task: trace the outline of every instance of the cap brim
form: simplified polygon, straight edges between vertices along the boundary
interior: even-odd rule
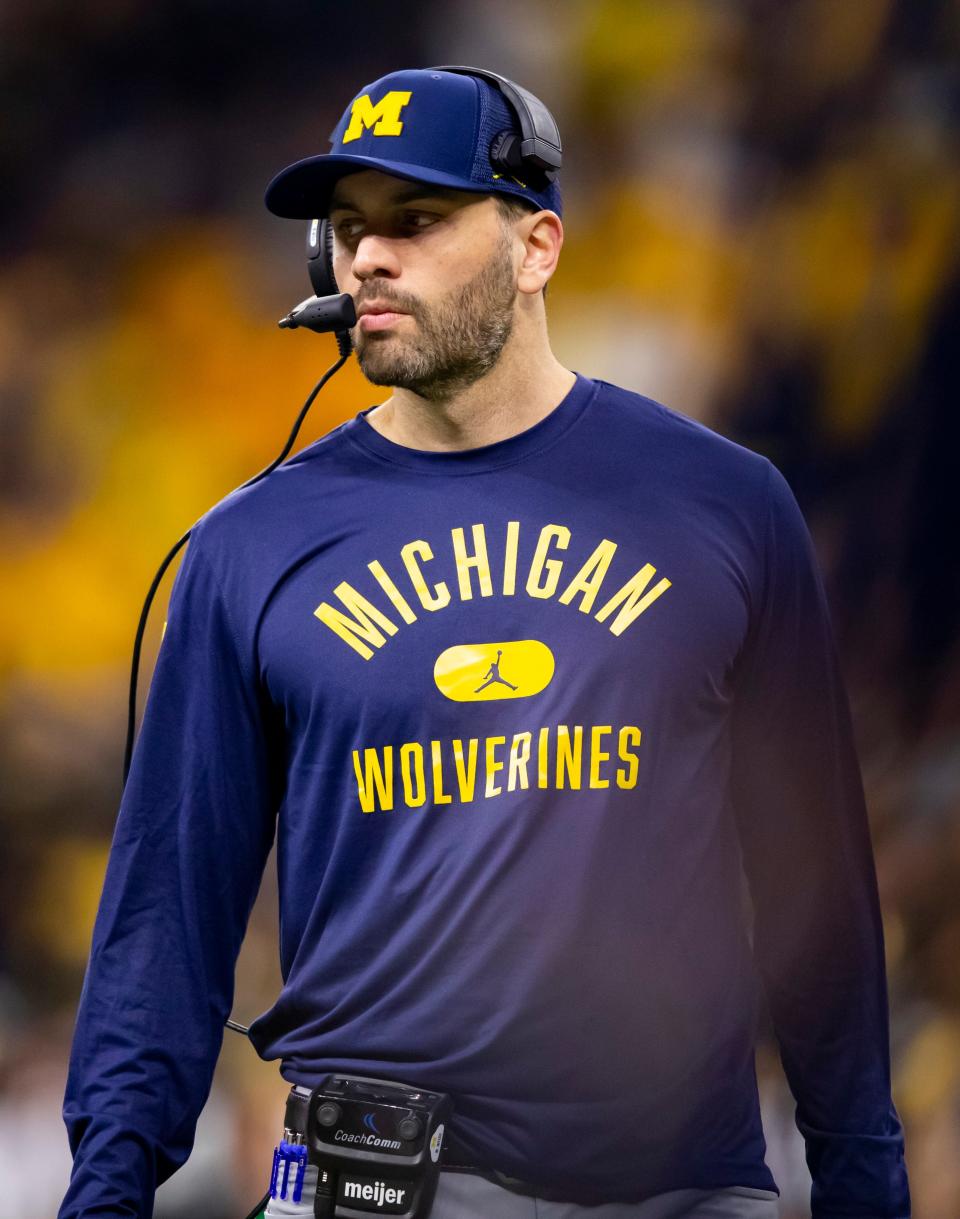
[[[406,179],[478,193],[491,193],[491,186],[481,183],[471,184],[456,176],[417,165],[349,154],[322,154],[296,162],[278,173],[268,184],[264,197],[267,208],[276,215],[288,218],[309,219],[326,217],[333,186],[345,174],[371,169]]]

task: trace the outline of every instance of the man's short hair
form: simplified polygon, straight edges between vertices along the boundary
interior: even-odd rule
[[[494,196],[501,219],[508,224],[526,214],[532,214],[542,210],[535,202],[516,195],[511,195],[496,193]],[[542,294],[545,299],[549,285],[547,282],[542,289]]]

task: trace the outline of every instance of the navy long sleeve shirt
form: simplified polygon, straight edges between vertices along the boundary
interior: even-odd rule
[[[360,412],[251,487],[233,492],[199,519],[179,568],[111,848],[76,1025],[63,1111],[75,1166],[59,1218],[150,1216],[156,1187],[188,1159],[231,1009],[236,959],[272,842],[277,842],[282,992],[250,1028],[253,1045],[290,1082],[314,1085],[332,1069],[389,1077],[453,1094],[451,1147],[475,1162],[594,1203],[688,1187],[777,1186],[766,1164],[753,1054],[763,987],[806,1146],[815,1218],[905,1219],[910,1213],[902,1127],[891,1096],[883,932],[860,772],[822,584],[808,531],[787,482],[768,460],[642,395],[581,375],[546,418],[506,440],[464,451],[419,451],[388,440]]]

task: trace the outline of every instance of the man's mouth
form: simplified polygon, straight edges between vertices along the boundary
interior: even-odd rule
[[[361,331],[365,332],[386,330],[394,327],[409,315],[398,311],[387,311],[383,312],[367,312],[360,316],[358,324]]]

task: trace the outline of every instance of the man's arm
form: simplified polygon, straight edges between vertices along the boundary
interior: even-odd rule
[[[168,617],[116,825],[79,1005],[63,1110],[75,1167],[58,1219],[150,1217],[156,1188],[185,1162],[192,1150],[197,1119],[207,1099],[233,997],[235,963],[274,835],[275,810],[270,747],[255,677],[236,639],[214,570],[202,550],[202,523],[196,526],[172,588]]]
[[[830,623],[827,603],[810,536],[792,492],[780,472],[770,464],[762,562],[765,574],[739,666],[734,704],[733,800],[754,910],[754,955],[767,997],[785,1073],[797,1104],[796,1124],[803,1135],[812,1182],[812,1219],[906,1219],[911,1211],[901,1123],[891,1096],[887,989],[882,925],[869,825],[847,701]]]

